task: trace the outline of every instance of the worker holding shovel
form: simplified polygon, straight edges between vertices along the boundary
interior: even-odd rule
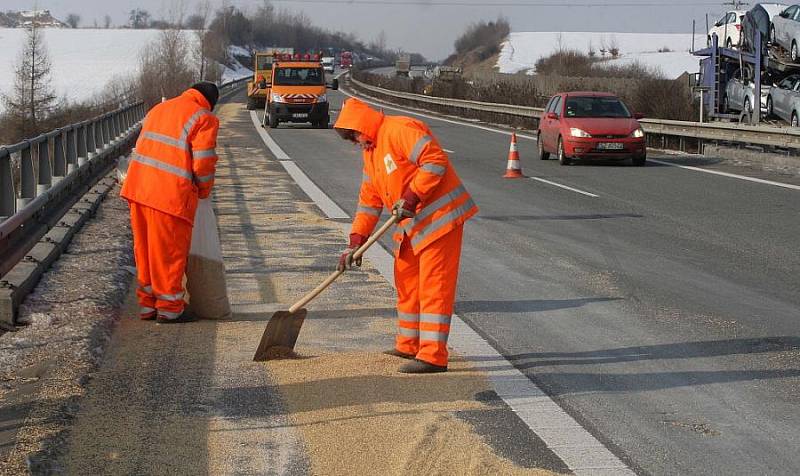
[[[448,362],[447,343],[455,296],[464,223],[479,210],[461,182],[447,156],[424,122],[408,117],[388,116],[367,106],[364,102],[351,98],[344,103],[334,128],[342,138],[359,145],[363,151],[363,173],[357,210],[349,238],[349,247],[339,257],[339,270],[360,265],[360,257],[353,259],[357,249],[366,242],[378,221],[384,207],[400,219],[393,237],[395,244],[395,282],[398,294],[397,306],[398,324],[395,348],[385,352],[391,355],[412,360],[399,368],[402,373],[429,373],[446,371]]]

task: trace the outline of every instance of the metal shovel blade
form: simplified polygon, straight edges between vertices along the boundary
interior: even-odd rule
[[[253,360],[257,362],[262,362],[293,350],[305,318],[307,313],[306,308],[302,308],[293,313],[286,311],[278,311],[272,315],[263,334],[259,345],[254,356]]]

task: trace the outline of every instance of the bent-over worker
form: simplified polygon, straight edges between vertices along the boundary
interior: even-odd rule
[[[217,159],[216,148],[219,121],[212,111],[220,95],[215,84],[208,82],[202,82],[194,85],[179,96],[156,105],[147,114],[131,160],[121,194],[129,202],[130,207],[138,285],[137,294],[141,319],[169,323],[190,322],[194,318],[185,312],[183,279],[191,243],[192,230],[198,199],[208,198],[213,186]]]
[[[419,120],[400,116],[386,116],[353,97],[345,102],[334,128],[341,137],[359,145],[363,151],[363,172],[358,206],[349,237],[349,247],[340,255],[339,270],[360,264],[360,260],[353,261],[354,250],[367,241],[385,207],[401,218],[393,237],[395,244],[395,281],[398,294],[397,306],[398,324],[395,347],[385,353],[411,360],[399,369],[404,373],[446,372],[448,363],[447,343],[455,296],[464,223],[479,210],[461,182],[447,156],[427,126]]]

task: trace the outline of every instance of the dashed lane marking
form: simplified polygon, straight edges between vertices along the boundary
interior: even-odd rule
[[[532,180],[535,180],[544,183],[548,184],[564,189],[595,198],[599,197],[598,195],[568,186],[544,179],[536,177],[528,177]]]
[[[795,190],[800,190],[800,186],[792,184],[783,183],[762,179],[729,173],[713,170],[705,169],[697,167],[677,164],[651,159],[648,159],[648,161],[662,165],[666,165],[716,175],[743,180]]]
[[[561,408],[532,381],[515,367],[457,315],[453,314],[449,344],[460,354],[484,367],[488,367],[487,374],[493,389],[533,432],[578,476],[601,474],[605,476],[632,476],[636,474]],[[350,218],[323,193],[282,150],[261,126],[255,113],[250,112],[255,126],[268,148],[277,156],[281,154],[288,159],[280,161],[302,189],[311,197],[329,218]],[[392,254],[381,246],[372,246],[365,255],[390,285],[394,286]],[[349,223],[338,223],[344,235],[349,234]],[[336,216],[329,214],[330,204],[334,204]]]

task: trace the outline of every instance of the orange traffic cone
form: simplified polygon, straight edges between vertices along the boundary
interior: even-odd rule
[[[506,172],[503,178],[520,178],[524,177],[522,171],[517,148],[517,141],[516,134],[512,133]]]

